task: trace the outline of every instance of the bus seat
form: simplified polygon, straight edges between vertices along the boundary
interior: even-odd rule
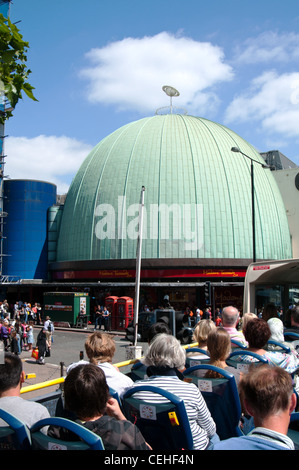
[[[0,418],[7,423],[7,426],[0,426],[0,450],[27,450],[31,448],[31,439],[29,430],[27,426],[21,421],[13,415],[2,409],[0,409]]]
[[[150,385],[140,385],[126,391],[122,397],[123,409],[126,418],[137,425],[146,441],[152,447],[153,451],[160,451],[193,450],[193,439],[188,418],[183,400],[175,395],[161,388]],[[160,395],[168,400],[160,403],[142,400],[134,396],[138,392],[149,392]]]
[[[216,424],[216,432],[221,440],[243,435],[240,427],[241,411],[241,406],[236,382],[234,376],[223,369],[207,364],[203,364],[186,369],[183,373],[184,377],[189,381],[196,384],[200,390],[210,412]],[[204,371],[203,376],[206,371],[211,370],[217,372],[223,376],[220,378],[211,378],[199,377],[195,372],[199,370]]]
[[[141,361],[134,363],[131,369],[130,376],[133,381],[134,382],[138,380],[142,380],[145,378],[147,378],[146,369],[147,371],[147,366],[145,366]]]
[[[226,360],[227,365],[234,367],[243,371],[243,372],[247,372],[250,366],[253,365],[258,365],[262,363],[268,363],[267,359],[251,351],[245,350],[247,351],[241,350],[237,350],[232,352]],[[241,360],[237,357],[244,356],[250,356],[256,359],[256,361],[252,362],[245,360]]]
[[[101,437],[78,423],[62,417],[50,417],[38,421],[30,430],[32,445],[32,450],[104,450],[104,448]],[[50,425],[65,428],[78,436],[78,441],[67,441],[49,436],[40,431],[45,426],[52,426]]]
[[[196,365],[208,363],[210,359],[210,355],[208,351],[200,348],[194,347],[192,348],[187,348],[186,351],[186,356],[187,354],[186,361],[186,368],[188,368]],[[194,356],[189,356],[187,355],[194,352]]]

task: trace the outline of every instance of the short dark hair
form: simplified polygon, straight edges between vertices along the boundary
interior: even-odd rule
[[[68,374],[64,383],[65,407],[68,411],[76,414],[79,419],[86,420],[105,413],[107,403],[109,396],[109,388],[107,384],[105,375],[101,368],[93,364],[85,364],[74,367]]]
[[[264,308],[262,314],[262,319],[266,321],[267,321],[271,318],[279,318],[279,317],[276,306],[272,303],[268,303]]]
[[[148,342],[150,343],[157,334],[163,334],[161,333],[169,334],[171,335],[172,333],[170,329],[166,323],[162,322],[158,322],[153,324],[149,327],[148,334]]]
[[[16,388],[19,383],[23,368],[21,359],[16,355],[9,353],[5,353],[4,359],[4,363],[0,363],[0,394],[12,388]]]
[[[249,347],[259,348],[263,348],[267,343],[271,336],[271,332],[270,328],[268,324],[265,320],[258,318],[254,318],[247,323],[244,330],[244,335],[246,340],[248,341]]]

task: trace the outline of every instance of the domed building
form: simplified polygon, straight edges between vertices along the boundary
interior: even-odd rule
[[[49,266],[53,281],[69,280],[87,282],[113,283],[116,289],[134,282],[141,193],[144,186],[144,194],[141,283],[149,288],[157,284],[163,287],[156,299],[173,290],[172,303],[186,294],[178,291],[179,283],[185,283],[185,287],[204,286],[207,281],[232,283],[244,280],[246,269],[253,258],[253,241],[251,159],[254,167],[255,221],[255,238],[256,260],[292,258],[291,238],[285,209],[280,192],[270,169],[265,167],[265,162],[255,148],[231,130],[224,126],[206,119],[187,115],[165,114],[145,118],[125,125],[103,139],[89,154],[78,171],[69,189],[63,209],[57,243],[57,251]],[[195,290],[187,302],[200,303],[202,294]],[[232,152],[232,147],[240,148],[241,153]]]

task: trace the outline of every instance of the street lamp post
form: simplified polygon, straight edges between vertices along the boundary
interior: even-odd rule
[[[252,217],[252,239],[253,247],[252,245],[253,257],[253,262],[257,261],[256,260],[256,243],[255,222],[255,210],[254,189],[254,166],[253,164],[254,162],[262,166],[262,168],[267,168],[271,169],[271,167],[258,161],[244,153],[237,147],[232,147],[231,150],[233,152],[240,153],[251,161],[251,195]]]

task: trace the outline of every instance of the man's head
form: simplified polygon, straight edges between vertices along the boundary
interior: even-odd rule
[[[293,411],[296,405],[296,397],[293,390],[292,379],[289,373],[282,368],[277,366],[272,366],[268,364],[264,364],[260,366],[253,366],[248,373],[243,376],[239,384],[239,393],[246,410],[250,415],[254,417],[255,426],[262,426],[267,419],[275,420],[279,426],[279,421],[284,416],[286,428],[288,422],[290,413]]]
[[[1,396],[11,390],[18,389],[24,381],[24,373],[22,367],[22,363],[21,359],[17,356],[9,353],[5,353],[4,362],[0,364],[0,396]]]
[[[228,307],[223,308],[222,315],[222,323],[224,327],[235,327],[237,324],[239,320],[239,312],[236,308],[232,306],[228,306]]]

